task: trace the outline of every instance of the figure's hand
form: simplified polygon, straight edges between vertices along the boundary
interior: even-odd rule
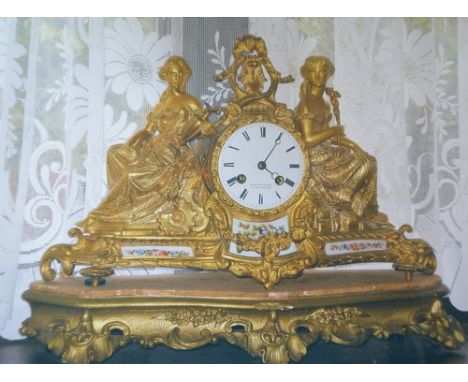
[[[338,126],[333,127],[335,131],[335,136],[342,136],[346,135],[344,133],[344,126],[340,125],[336,125]]]
[[[334,131],[334,133],[332,137],[331,138],[332,143],[340,145],[342,142],[343,137],[345,136],[344,131],[344,126],[340,125],[337,125],[332,128]]]
[[[204,136],[214,136],[216,133],[216,127],[208,121],[204,121],[200,123],[200,128],[199,126],[200,133]]]
[[[146,130],[152,135],[156,131],[159,118],[156,113],[152,112],[151,112],[147,114],[147,123],[145,129]]]

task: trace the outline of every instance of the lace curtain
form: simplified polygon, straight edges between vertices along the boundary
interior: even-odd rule
[[[146,115],[156,102],[164,86],[157,76],[157,69],[170,54],[184,55],[194,72],[188,90],[211,106],[223,105],[231,95],[226,83],[216,84],[211,78],[229,64],[232,45],[236,38],[250,32],[265,38],[272,62],[283,75],[292,74],[296,79],[294,84],[281,86],[277,99],[292,108],[298,101],[301,66],[307,56],[314,54],[328,55],[335,63],[336,71],[332,85],[342,93],[341,108],[347,135],[377,158],[379,171],[379,205],[395,225],[410,223],[415,227],[415,235],[426,239],[435,248],[439,263],[437,271],[452,290],[451,300],[460,309],[468,309],[468,198],[468,47],[468,19],[394,18],[337,19],[327,18],[208,18],[149,18],[133,19],[111,18],[7,18],[0,21],[0,335],[8,339],[18,338],[19,325],[29,314],[28,305],[21,300],[21,294],[32,281],[40,279],[38,264],[43,251],[52,244],[69,241],[67,231],[100,201],[106,191],[105,154],[109,146],[123,141],[144,123]],[[149,273],[155,269],[120,270],[124,273]]]

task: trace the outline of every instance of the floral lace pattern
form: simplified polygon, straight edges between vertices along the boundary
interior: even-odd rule
[[[214,108],[226,104],[231,96],[230,89],[223,83],[208,82],[229,64],[227,41],[233,41],[242,33],[233,29],[209,26],[228,24],[225,20],[199,19],[197,32],[185,27],[190,21],[168,18],[0,18],[0,205],[0,336],[17,339],[17,326],[28,314],[28,308],[20,296],[30,282],[40,278],[36,265],[45,248],[68,239],[66,232],[100,201],[106,190],[105,155],[110,145],[123,142],[146,121],[146,115],[158,98],[163,87],[156,72],[167,56],[177,53],[184,56],[194,69],[202,58],[211,72],[206,87],[197,90],[202,102]],[[468,271],[468,169],[466,164],[468,135],[463,127],[468,123],[468,79],[463,70],[468,62],[468,20],[451,18],[250,18],[234,20],[233,25],[245,24],[245,33],[257,34],[265,39],[271,60],[283,75],[293,75],[297,81],[279,88],[276,99],[294,109],[298,101],[301,65],[310,54],[322,54],[331,58],[337,67],[332,86],[342,93],[341,113],[346,135],[378,159],[379,205],[395,225],[413,224],[416,235],[428,241],[437,253],[439,274],[452,290],[451,298],[459,309],[468,309],[466,286]],[[189,34],[206,47],[202,51],[183,45]]]

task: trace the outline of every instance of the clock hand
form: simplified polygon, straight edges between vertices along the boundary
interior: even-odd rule
[[[282,133],[280,133],[278,137],[275,140],[275,144],[269,153],[266,158],[263,162],[266,163],[268,159],[276,147],[281,143],[281,139]]]
[[[284,177],[280,175],[276,172],[274,172],[270,171],[265,165],[265,167],[264,169],[271,174],[272,179],[274,180],[276,184],[281,185],[284,183]]]
[[[276,174],[276,176],[280,175],[276,172],[274,172],[270,171],[266,166],[264,169],[271,174],[271,175],[274,180]]]

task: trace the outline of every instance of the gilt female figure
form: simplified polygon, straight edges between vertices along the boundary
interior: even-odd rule
[[[376,216],[378,211],[376,191],[377,181],[377,171],[375,158],[366,153],[358,146],[344,136],[343,126],[339,125],[339,114],[335,116],[337,120],[337,125],[331,126],[332,114],[330,104],[324,97],[325,92],[332,96],[332,103],[337,112],[337,98],[340,94],[330,88],[326,88],[327,81],[334,73],[334,66],[327,57],[319,56],[312,56],[307,59],[301,69],[301,74],[304,80],[301,86],[300,95],[300,101],[294,112],[296,127],[301,131],[309,149],[311,168],[311,180],[309,186],[309,190],[313,197],[338,214],[341,220],[347,220],[342,224],[332,224],[332,229],[344,229],[352,222],[368,220]]]
[[[197,99],[186,92],[186,84],[191,74],[191,69],[182,57],[171,56],[159,71],[160,78],[168,83],[168,87],[162,94],[159,102],[148,116],[147,126],[133,135],[125,144],[112,146],[107,156],[108,179],[109,191],[102,203],[88,215],[86,219],[78,224],[86,231],[92,233],[116,233],[125,234],[129,230],[133,233],[139,231],[148,234],[152,232],[172,235],[201,232],[208,224],[208,220],[203,211],[203,205],[208,196],[208,191],[204,184],[197,158],[189,144],[194,138],[215,134],[215,129],[208,119],[209,112],[203,109]]]

